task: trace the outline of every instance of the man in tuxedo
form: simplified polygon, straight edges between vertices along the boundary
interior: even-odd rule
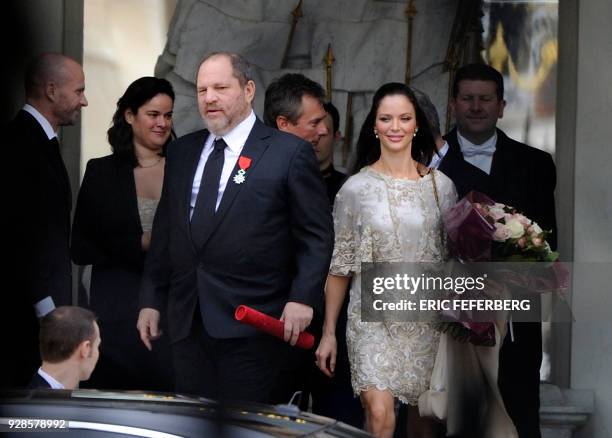
[[[311,322],[314,307],[319,305],[333,245],[333,228],[324,187],[311,145],[292,135],[267,127],[256,118],[252,109],[255,87],[248,62],[238,54],[216,53],[204,58],[197,73],[197,94],[199,110],[207,128],[182,137],[168,147],[163,190],[153,227],[151,246],[145,263],[138,328],[143,342],[151,349],[151,341],[159,336],[159,316],[167,300],[168,323],[178,391],[224,400],[245,400],[271,403],[288,402],[295,377],[293,348],[298,336]],[[242,303],[284,321],[284,342],[234,320],[235,309]]]
[[[500,73],[491,67],[483,64],[471,64],[458,69],[454,81],[451,107],[456,120],[456,127],[444,137],[450,146],[448,152],[441,161],[438,168],[453,180],[461,196],[474,189],[485,193],[497,201],[514,207],[552,233],[547,239],[553,249],[556,245],[556,228],[554,194],[556,182],[556,169],[550,154],[511,139],[502,131],[496,128],[497,120],[502,117],[505,104],[503,97],[503,79]],[[542,356],[541,323],[515,323],[510,326],[501,348],[498,384],[507,410],[521,438],[540,437],[539,414],[539,372]]]
[[[99,357],[99,348],[101,341],[100,331],[94,315],[91,311],[77,306],[60,306],[41,319],[40,326],[40,353],[42,360],[42,364],[31,380],[27,388],[75,389],[79,387],[79,382],[89,379],[95,367]]]
[[[9,371],[5,374],[7,386],[24,386],[40,361],[37,350],[38,319],[57,306],[71,304],[71,266],[69,248],[71,193],[69,178],[61,156],[57,135],[58,127],[75,124],[82,108],[87,105],[83,70],[77,62],[60,54],[46,53],[37,57],[28,65],[25,75],[25,89],[26,103],[8,127],[4,150],[10,164],[10,186],[5,187],[10,206],[8,213],[13,231],[9,237],[13,252],[11,275],[15,277],[16,290],[5,294],[3,308],[19,321],[19,327],[1,327],[9,345],[18,342],[12,334],[17,330],[20,334],[16,351],[7,346],[7,351],[12,351]]]

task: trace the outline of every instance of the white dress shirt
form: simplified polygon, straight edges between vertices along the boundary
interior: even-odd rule
[[[443,147],[438,150],[437,154],[435,153],[433,154],[431,162],[430,162],[428,167],[433,169],[437,169],[441,161],[449,150],[449,146],[447,142],[445,141]]]
[[[464,137],[457,130],[457,136],[459,144],[465,160],[488,174],[490,174],[493,156],[496,149],[497,136],[496,132],[487,140],[481,144],[478,145],[471,142]]]
[[[224,151],[224,163],[219,183],[219,189],[216,202],[215,212],[219,206],[228,181],[250,133],[256,121],[256,117],[252,109],[250,115],[241,122],[229,132],[221,137],[227,145]],[[206,140],[195,174],[192,186],[192,190],[190,204],[190,219],[192,216],[200,187],[203,170],[207,160],[214,148],[213,143],[217,137],[211,133]]]
[[[48,120],[35,108],[26,103],[22,109],[32,115],[42,128],[49,140],[57,137],[57,136]],[[48,296],[34,304],[35,312],[37,317],[41,318],[55,309],[54,301],[51,296]]]
[[[38,374],[50,385],[52,389],[65,389],[64,385],[62,384],[50,375],[43,370],[41,366],[38,370]]]

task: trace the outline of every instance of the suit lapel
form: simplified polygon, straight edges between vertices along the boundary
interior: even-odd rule
[[[502,202],[518,208],[522,203],[523,194],[528,192],[529,188],[527,187],[528,181],[524,176],[524,165],[521,164],[520,159],[512,148],[512,143],[504,133],[498,129],[496,149],[493,159],[490,176],[491,182],[497,198]]]
[[[117,186],[123,189],[121,191],[124,195],[124,204],[130,216],[130,223],[134,223],[138,232],[142,232],[142,225],[140,219],[140,214],[138,208],[138,202],[134,174],[134,170],[131,165],[119,160],[113,160],[115,165]]]
[[[179,145],[175,147],[185,147],[187,150],[184,156],[184,164],[180,167],[186,170],[183,174],[183,179],[181,183],[180,192],[184,194],[181,207],[182,223],[186,224],[188,232],[190,225],[190,206],[193,183],[197,169],[203,149],[209,134],[208,130],[202,130],[202,135],[195,138],[191,143],[184,146]]]
[[[21,117],[25,124],[31,127],[37,138],[37,142],[43,148],[42,152],[51,175],[55,178],[60,190],[64,192],[64,199],[69,213],[72,208],[72,194],[69,176],[64,162],[61,155],[61,144],[59,144],[59,138],[57,139],[59,146],[56,151],[41,125],[38,122],[30,113],[22,109],[18,114],[18,117]]]
[[[60,189],[64,194],[64,198],[68,211],[71,211],[72,205],[72,197],[70,181],[65,164],[63,160],[59,148],[56,152],[48,139],[46,144],[43,145],[48,161],[48,165],[51,173],[55,179]]]
[[[253,172],[259,161],[263,153],[268,147],[266,140],[269,135],[268,129],[257,119],[255,124],[248,137],[244,147],[240,155],[251,159],[251,163],[246,173],[246,179],[244,183],[240,184],[236,184],[233,179],[239,169],[238,160],[234,167],[227,182],[225,190],[218,209],[215,214],[213,226],[207,231],[203,240],[197,244],[202,249],[210,237],[222,221],[230,209],[238,195],[245,185],[249,184],[249,175]]]
[[[501,202],[506,203],[510,201],[507,197],[508,190],[507,183],[508,166],[512,166],[512,163],[510,162],[511,154],[508,154],[507,147],[505,140],[505,135],[499,130],[497,130],[497,136],[496,149],[492,160],[491,171],[489,175],[491,185],[495,198]]]
[[[180,222],[185,227],[184,231],[188,234],[193,252],[197,254],[197,247],[191,236],[191,229],[190,206],[193,183],[204,146],[209,135],[209,131],[205,129],[200,132],[202,134],[195,137],[192,142],[185,145],[174,145],[174,147],[182,147],[186,148],[186,152],[183,157],[183,162],[180,168],[187,170],[181,174],[183,177],[180,183],[179,192],[183,194],[183,198],[180,204],[180,213],[181,217]]]

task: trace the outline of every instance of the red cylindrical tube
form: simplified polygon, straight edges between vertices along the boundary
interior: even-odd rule
[[[236,308],[235,315],[235,319],[241,322],[252,326],[266,333],[281,339],[284,337],[284,323],[281,321],[247,306],[241,305]],[[303,349],[311,349],[314,345],[314,336],[307,332],[301,332],[297,341],[296,346]]]

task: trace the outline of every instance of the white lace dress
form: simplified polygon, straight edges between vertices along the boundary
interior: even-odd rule
[[[347,340],[353,390],[356,395],[368,389],[388,390],[402,402],[416,406],[420,394],[428,389],[440,334],[427,323],[385,322],[361,322],[361,301],[360,274],[362,262],[391,262],[442,261],[446,255],[445,244],[442,240],[440,231],[441,217],[434,194],[432,175],[427,175],[416,181],[389,177],[366,166],[360,173],[349,178],[338,193],[334,206],[335,245],[330,270],[331,275],[352,276],[346,336]],[[456,203],[457,195],[452,181],[440,172],[434,170],[441,211],[445,211]]]

